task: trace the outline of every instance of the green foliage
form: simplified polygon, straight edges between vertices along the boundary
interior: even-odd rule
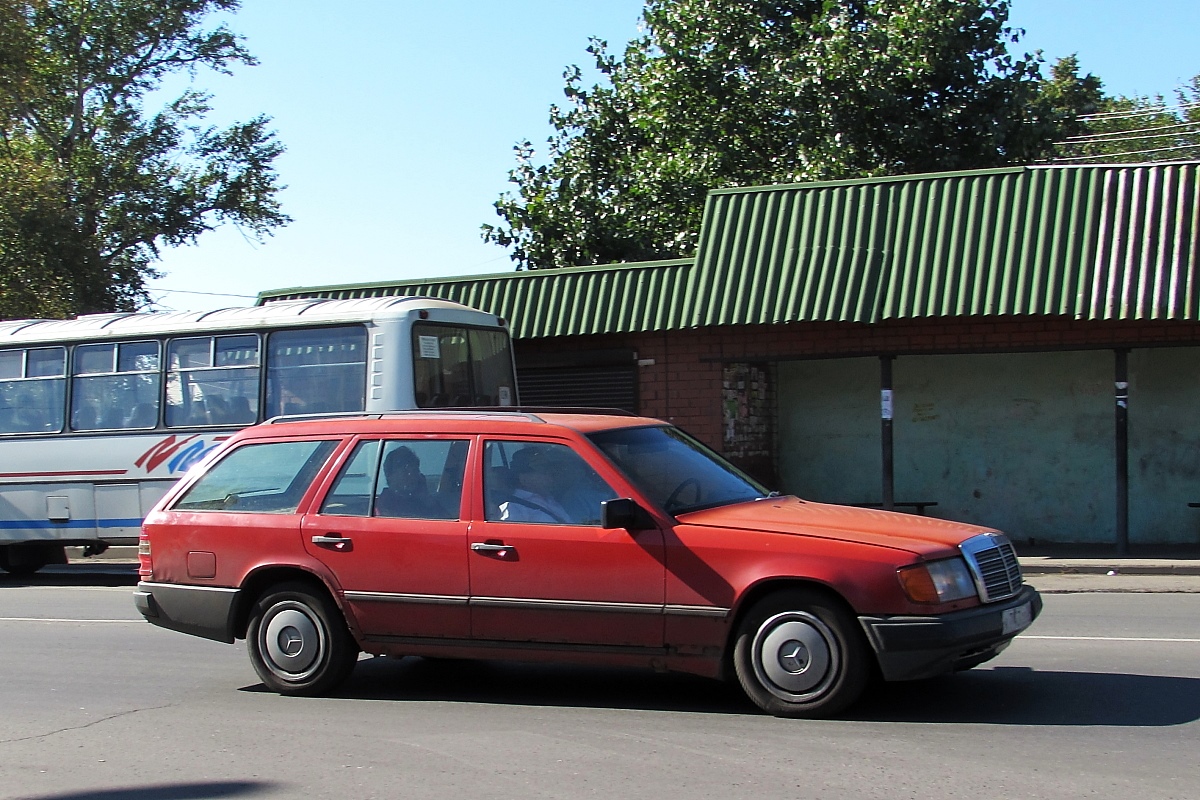
[[[632,41],[618,59],[597,39],[589,49],[604,83],[586,89],[578,67],[565,72],[567,105],[551,109],[552,134],[545,160],[538,164],[530,141],[517,145],[517,166],[509,175],[517,189],[494,204],[504,224],[484,226],[484,239],[510,248],[519,270],[686,256],[693,252],[705,195],[712,188],[977,168],[1027,162],[1047,153],[1058,127],[1051,106],[1041,98],[1037,57],[1012,58],[1006,49],[1018,36],[1007,24],[1009,0],[648,0],[643,15],[644,35]]]
[[[152,267],[161,247],[185,244],[219,224],[229,221],[260,237],[290,220],[280,210],[274,160],[283,150],[263,116],[220,130],[202,125],[210,97],[190,89],[155,113],[147,113],[143,102],[168,74],[205,68],[228,74],[232,65],[256,63],[226,26],[206,30],[201,23],[209,13],[236,10],[239,0],[0,0],[0,317],[67,316],[80,313],[133,309],[146,302],[145,281],[156,274]]]
[[[1163,97],[1107,97],[1102,91],[1100,81],[1090,75],[1079,78],[1077,61],[1072,57],[1057,63],[1043,96],[1070,108],[1065,112],[1066,122],[1061,128],[1062,138],[1055,145],[1051,158],[1055,163],[1140,163],[1149,161],[1200,160],[1200,74],[1178,89],[1175,106],[1169,106]]]

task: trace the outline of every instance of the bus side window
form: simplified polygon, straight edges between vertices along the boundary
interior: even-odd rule
[[[260,340],[255,333],[222,336],[191,337],[171,340],[167,352],[167,391],[166,424],[171,427],[253,424],[257,420]]]
[[[367,333],[364,325],[277,331],[268,336],[266,417],[288,414],[345,412],[363,411],[365,406],[366,360]]]
[[[61,347],[41,348],[0,351],[0,433],[36,433],[62,431],[66,392],[65,368],[67,351]]]
[[[80,430],[124,429],[134,427],[151,427],[156,423],[161,377],[159,370],[159,343],[154,341],[76,345],[72,365],[72,429]],[[134,425],[131,412],[140,407],[150,407],[153,419],[148,424]]]

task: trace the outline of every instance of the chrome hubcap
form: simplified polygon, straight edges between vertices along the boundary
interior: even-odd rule
[[[261,635],[262,648],[268,664],[275,672],[293,679],[303,677],[318,662],[324,643],[320,628],[303,607],[292,604],[281,604],[271,613],[264,626]]]

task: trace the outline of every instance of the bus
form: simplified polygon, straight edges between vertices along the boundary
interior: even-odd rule
[[[389,411],[402,409],[516,405],[517,399],[511,339],[505,319],[452,302],[420,297],[379,297],[348,300],[297,300],[204,312],[96,314],[69,320],[0,320],[0,569],[26,575],[50,563],[66,563],[66,546],[82,546],[86,555],[98,554],[111,545],[136,545],[142,519],[173,482],[204,455],[238,429],[280,415]]]

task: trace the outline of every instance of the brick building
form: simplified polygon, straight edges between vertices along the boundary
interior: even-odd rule
[[[1200,540],[1200,470],[1200,426],[1195,413],[1200,390],[1200,206],[1197,202],[1199,163],[1023,168],[713,191],[708,200],[695,259],[422,281],[281,290],[262,294],[260,302],[291,298],[415,294],[445,297],[503,315],[512,323],[523,403],[619,406],[676,422],[776,488],[816,500],[917,508],[931,515],[995,525],[1026,544],[1195,546]]]

